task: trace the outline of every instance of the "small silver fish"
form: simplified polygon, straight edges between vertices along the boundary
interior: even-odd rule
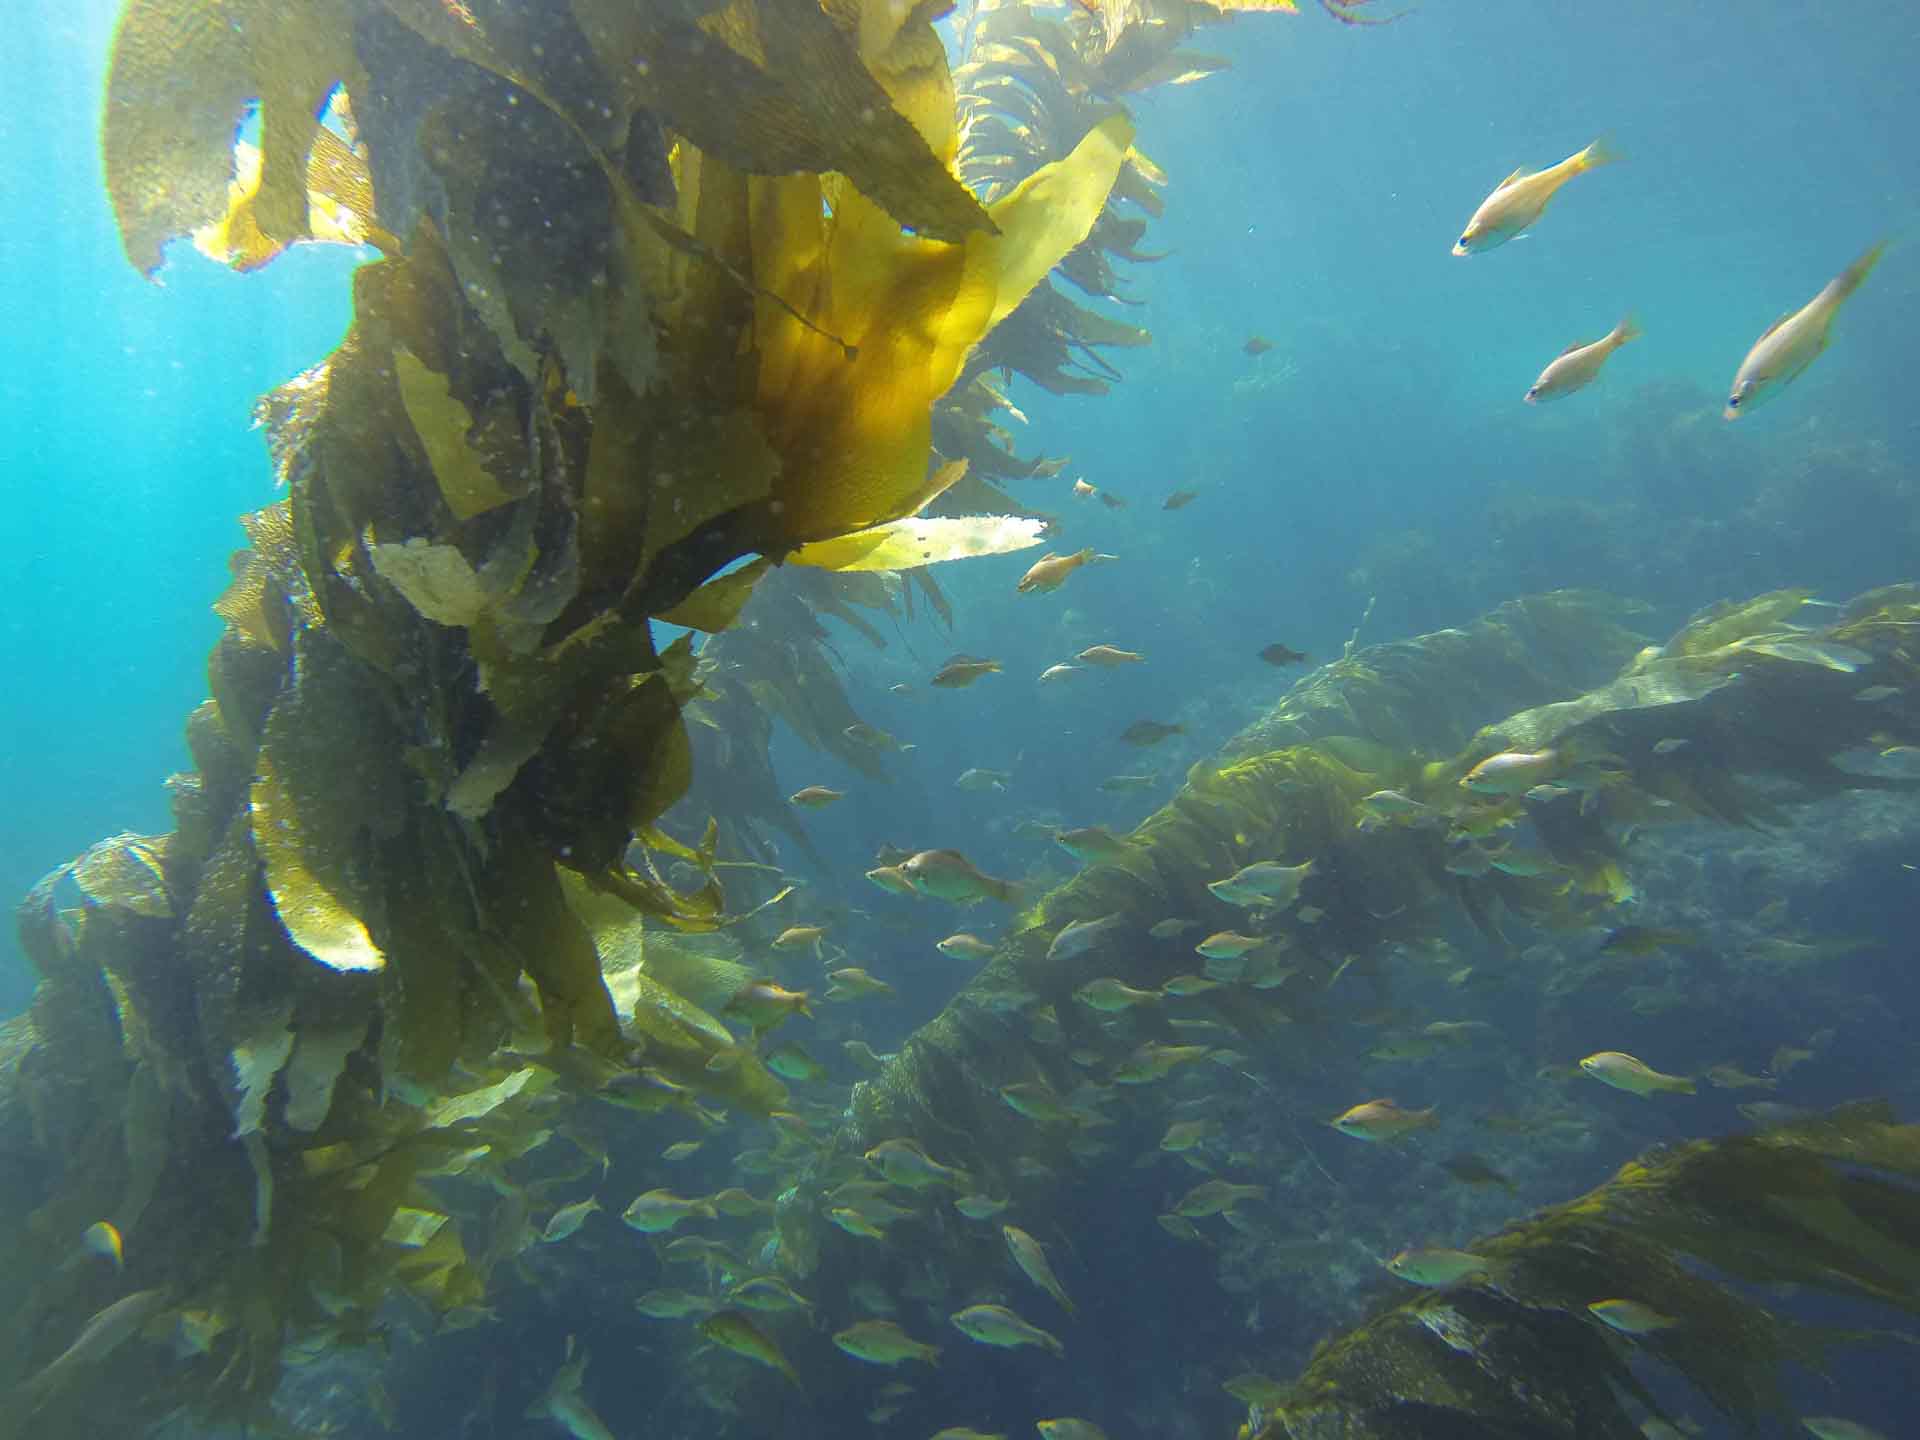
[[[1077,921],[1064,927],[1057,933],[1049,947],[1046,958],[1050,961],[1065,961],[1086,953],[1111,932],[1125,924],[1125,917],[1118,912],[1095,920]]]

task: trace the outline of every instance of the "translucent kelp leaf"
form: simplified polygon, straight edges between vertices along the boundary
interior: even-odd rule
[[[708,1051],[731,1050],[735,1043],[734,1036],[722,1023],[648,969],[629,977],[622,986],[632,995],[631,1024],[653,1043]],[[683,979],[692,978],[691,974],[682,974]]]
[[[1744,638],[1728,648],[1761,654],[1792,663],[1811,665],[1844,673],[1852,673],[1864,665],[1871,664],[1875,657],[1860,649],[1828,640],[1808,640],[1791,634]]]
[[[701,586],[678,605],[655,617],[667,623],[716,634],[731,627],[771,562],[763,557]]]
[[[1702,655],[1753,635],[1776,631],[1780,622],[1797,612],[1814,593],[1806,589],[1781,589],[1741,602],[1724,602],[1697,613],[1662,647],[1665,655]]]
[[[573,1044],[608,1058],[624,1057],[625,1051],[591,936],[568,906],[552,860],[525,833],[503,841],[489,877],[512,902],[496,908],[493,921],[538,990],[550,1050],[561,1050]]]
[[[389,1221],[383,1238],[389,1243],[408,1248],[417,1249],[424,1247],[445,1227],[451,1217],[443,1213],[407,1206],[402,1206],[395,1209]]]
[[[990,208],[1005,235],[1000,254],[1000,278],[989,328],[1010,313],[1059,261],[1087,235],[1104,207],[1133,138],[1133,127],[1124,115],[1114,115],[1094,126],[1066,158],[1042,168]]]
[[[831,207],[815,177],[754,182],[754,271],[756,282],[787,298],[808,317],[806,324],[762,299],[754,319],[760,359],[755,407],[783,464],[762,522],[770,536],[804,544],[900,518],[923,503],[934,403],[953,386],[968,352],[1093,227],[1131,141],[1131,123],[1117,114],[1092,129],[1067,157],[1039,170],[990,209],[1001,233],[950,247],[907,234],[852,185],[840,185]]]
[[[944,561],[1012,552],[1040,544],[1045,527],[1044,520],[1014,516],[979,516],[971,517],[913,517],[799,547],[787,557],[790,563],[836,571],[870,571],[907,569]]]
[[[249,545],[231,558],[235,577],[212,607],[246,642],[287,654],[293,620],[312,626],[323,620],[300,570],[290,502],[285,500],[239,517]]]
[[[468,437],[475,424],[474,416],[452,391],[449,377],[428,367],[404,345],[396,344],[391,358],[402,403],[428,458],[440,493],[458,520],[466,520],[521,497],[525,493],[524,466],[520,484],[512,489],[502,485]]]
[[[785,1105],[787,1090],[748,1045],[738,1044],[723,1024],[642,970],[624,982],[634,995],[630,1029],[645,1041],[647,1062],[679,1082],[728,1101],[753,1114],[764,1115]],[[724,1057],[719,1064],[709,1065],[716,1057]]]
[[[396,253],[399,243],[376,224],[371,178],[365,161],[325,125],[317,129],[307,167],[307,241],[355,246],[372,243]],[[263,154],[255,145],[239,140],[234,147],[234,171],[226,213],[218,220],[193,232],[194,247],[211,259],[243,272],[261,267],[280,253],[286,243],[269,238],[261,229],[254,213],[263,173]]]
[[[248,1038],[232,1046],[231,1063],[239,1094],[234,1135],[241,1138],[261,1131],[264,1123],[265,1108],[274,1080],[290,1055],[296,1038],[288,1026],[293,1012],[291,999],[277,1007],[246,1018],[235,1017],[236,1028],[243,1028]]]
[[[75,885],[95,904],[117,906],[138,915],[154,918],[171,918],[175,911],[163,870],[169,836],[145,837],[125,833],[94,844],[74,865],[71,872]]]
[[[484,1299],[485,1277],[481,1268],[469,1262],[456,1224],[441,1224],[417,1246],[402,1255],[392,1268],[393,1277],[417,1299],[440,1315],[479,1304]],[[402,1208],[419,1210],[428,1217],[440,1213],[415,1206]]]
[[[435,1128],[444,1128],[486,1116],[519,1094],[538,1073],[537,1067],[527,1066],[512,1072],[493,1084],[452,1096],[429,1107],[427,1114],[428,1126]]]
[[[165,242],[220,220],[228,212],[235,126],[249,102],[259,102],[263,161],[259,189],[250,210],[265,241],[281,246],[309,235],[309,159],[324,102],[339,83],[355,81],[361,73],[352,48],[355,6],[347,0],[305,0],[294,6],[275,0],[129,0],[116,27],[108,76],[102,139],[107,185],[127,256],[144,275],[159,268]]]
[[[376,572],[399,591],[424,618],[448,627],[471,627],[486,611],[490,598],[477,572],[457,547],[416,537],[402,542],[373,543],[365,547]]]
[[[295,678],[275,703],[264,728],[251,793],[251,820],[256,849],[265,863],[267,890],[282,924],[295,944],[326,966],[343,971],[378,971],[387,960],[363,919],[372,907],[377,872],[360,861],[368,837],[396,834],[408,785],[381,698],[360,668],[322,630],[305,632],[296,650]]]
[[[739,948],[722,936],[655,935],[648,943],[643,961],[646,973],[672,992],[681,996],[710,1015],[720,1010],[741,988],[756,978],[754,968],[740,961]]]
[[[386,958],[349,901],[309,866],[310,855],[328,870],[344,870],[344,856],[329,865],[322,847],[303,844],[293,778],[279,773],[279,758],[270,746],[262,749],[251,801],[255,822],[256,842],[266,863],[268,887],[276,909],[291,938],[312,957],[333,969],[351,971],[380,970]]]
[[[325,1120],[331,1105],[334,1088],[349,1055],[365,1042],[369,1028],[364,1023],[357,1026],[318,1028],[299,1028],[295,1049],[286,1069],[287,1099],[285,1117],[290,1128],[306,1132],[316,1131]]]

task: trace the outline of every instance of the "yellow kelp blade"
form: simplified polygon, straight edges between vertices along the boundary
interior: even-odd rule
[[[851,184],[805,176],[751,181],[755,281],[805,314],[805,324],[766,300],[758,303],[755,324],[759,363],[754,408],[782,465],[762,521],[769,550],[783,540],[809,542],[899,519],[924,505],[933,407],[953,386],[969,351],[1092,231],[1133,137],[1127,118],[1114,115],[1090,131],[1069,155],[1044,167],[988,210],[1000,233],[970,235],[962,246],[942,244],[909,234]]]
[[[911,517],[798,547],[786,558],[792,563],[836,571],[869,571],[905,569],[950,560],[1006,553],[1039,544],[1046,524],[1042,520],[1013,516],[977,516],[973,517]]]
[[[740,568],[701,585],[676,606],[654,617],[667,623],[717,634],[731,627],[761,578],[771,565],[763,556]]]
[[[229,209],[234,130],[249,102],[260,104],[262,174],[247,211],[262,240],[250,248],[255,255],[309,236],[311,224],[310,167],[322,108],[336,86],[363,78],[352,44],[357,7],[344,0],[305,0],[294,6],[275,0],[129,0],[115,30],[102,127],[102,148],[108,189],[128,257],[146,276],[158,269],[167,240],[219,222]]]
[[[304,240],[353,246],[372,244],[396,254],[400,243],[376,223],[371,179],[366,162],[339,136],[323,126],[316,130],[307,163],[307,216]],[[225,215],[191,232],[194,247],[209,258],[243,272],[259,268],[279,254],[289,242],[264,233],[255,213],[264,170],[262,150],[244,140],[234,143],[234,172]]]
[[[1091,130],[1067,158],[1042,167],[992,206],[988,212],[1003,233],[998,243],[999,283],[988,329],[1013,311],[1067,253],[1085,239],[1102,210],[1131,147],[1134,128],[1124,115],[1113,115]]]

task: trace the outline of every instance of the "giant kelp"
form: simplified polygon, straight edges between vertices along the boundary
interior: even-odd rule
[[[478,1303],[500,1245],[479,1256],[422,1180],[444,1162],[446,1126],[491,1126],[497,1155],[529,1128],[522,1107],[554,1082],[642,1111],[685,1104],[683,1082],[751,1111],[777,1104],[781,1088],[749,1056],[709,1067],[727,1032],[641,976],[628,1015],[617,1014],[601,973],[610,932],[561,881],[562,870],[637,915],[696,930],[727,923],[712,836],[689,846],[655,827],[691,776],[683,712],[701,693],[689,644],[656,648],[651,617],[724,629],[766,565],[709,581],[738,558],[789,552],[912,516],[959,474],[932,465],[931,414],[968,352],[1094,224],[1131,137],[1124,115],[1087,128],[1069,156],[984,206],[952,174],[955,114],[930,10],[515,6],[356,3],[286,9],[135,0],[116,34],[105,136],[108,182],[130,258],[150,272],[175,235],[245,269],[304,239],[375,240],[386,254],[355,275],[353,326],[334,355],[261,406],[287,500],[250,518],[193,742],[196,773],[176,778],[177,835],[113,842],[50,878],[21,912],[25,947],[45,978],[19,1070],[60,1159],[40,1166],[37,1233],[74,1215],[112,1217],[129,1237],[129,1278],[218,1319],[199,1358],[113,1398],[122,1420],[180,1397],[245,1416],[272,1392],[290,1333],[359,1337],[395,1286],[446,1316]],[[89,1302],[85,1285],[19,1265],[20,1364],[33,1366]],[[512,1093],[441,1122],[436,1098],[472,1084]],[[62,1389],[62,1421],[106,1424],[99,1397]],[[651,862],[657,852],[691,865],[697,889],[675,890]],[[234,123],[250,103],[262,114],[260,146],[234,146]],[[552,224],[515,224],[511,208],[532,198]],[[518,1046],[543,1055],[539,1068],[501,1063]],[[974,552],[1033,535],[1007,524]]]
[[[1917,589],[1901,587],[1867,594],[1808,627],[1798,591],[1705,611],[1661,646],[1644,647],[1624,625],[1632,610],[1573,591],[1515,603],[1465,628],[1355,651],[1301,684],[1213,760],[1195,766],[1179,794],[1132,833],[1123,854],[1092,866],[1030,908],[980,975],[876,1077],[857,1088],[851,1121],[820,1167],[832,1175],[837,1155],[905,1134],[971,1173],[982,1190],[1044,1213],[1063,1187],[1098,1167],[1098,1148],[1076,1150],[1077,1128],[1093,1118],[1070,1098],[1100,1092],[1150,1127],[1166,1123],[1152,1086],[1131,1086],[1127,1075],[1173,1037],[1156,1006],[1106,1021],[1073,998],[1083,984],[1106,975],[1149,990],[1194,967],[1190,941],[1145,934],[1163,916],[1212,916],[1247,927],[1204,888],[1255,860],[1315,865],[1302,897],[1317,913],[1252,915],[1253,931],[1280,948],[1281,972],[1189,998],[1187,1013],[1233,1030],[1254,1067],[1295,1065],[1335,980],[1349,972],[1381,978],[1386,955],[1462,916],[1500,946],[1505,926],[1584,927],[1632,889],[1634,829],[1671,820],[1752,821],[1754,782],[1766,782],[1774,804],[1892,782],[1838,768],[1836,756],[1915,733],[1915,716],[1852,702],[1864,685],[1911,684]],[[1478,762],[1502,748],[1541,746],[1570,780],[1525,796],[1477,795],[1459,783]],[[821,1230],[804,1185],[782,1218],[794,1261],[832,1283],[876,1257]],[[1050,942],[1064,924],[1119,916],[1121,939],[1080,955],[1049,956]],[[1418,808],[1384,822],[1362,802],[1388,788]],[[1502,700],[1531,706],[1476,730],[1476,713]],[[1509,833],[1530,831],[1529,864],[1516,864]],[[966,1227],[931,1221],[950,1244],[966,1249]]]
[[[1906,1337],[1798,1324],[1772,1314],[1740,1285],[1794,1285],[1870,1301],[1913,1315],[1920,1308],[1920,1151],[1920,1126],[1896,1124],[1883,1104],[1861,1103],[1761,1133],[1690,1142],[1643,1156],[1586,1196],[1545,1211],[1467,1247],[1489,1263],[1486,1277],[1450,1290],[1419,1294],[1321,1346],[1306,1371],[1282,1398],[1251,1413],[1242,1437],[1500,1435],[1632,1437],[1641,1433],[1624,1397],[1660,1409],[1626,1366],[1626,1344],[1587,1313],[1592,1303],[1630,1296],[1676,1323],[1634,1339],[1633,1347],[1686,1376],[1718,1410],[1746,1428],[1789,1414],[1780,1383],[1788,1362],[1817,1369],[1834,1344]]]
[[[690,842],[661,828],[696,763],[687,715],[721,724],[762,763],[769,713],[839,750],[851,719],[814,616],[945,600],[930,578],[852,574],[789,583],[780,623],[740,630],[742,661],[655,642],[652,620],[727,631],[775,561],[848,571],[894,570],[1030,544],[1038,535],[989,482],[1045,467],[1017,460],[987,419],[1007,398],[966,360],[1099,226],[1131,153],[1132,122],[1118,106],[1064,116],[1059,151],[988,192],[958,173],[959,121],[935,5],[488,3],[340,0],[309,6],[130,0],[115,35],[103,132],[108,190],[130,261],[150,275],[175,238],[244,270],[308,240],[373,245],[381,256],[356,272],[347,338],[326,361],[264,398],[259,413],[286,499],[247,518],[203,704],[188,724],[195,769],[170,781],[178,829],[169,837],[117,837],[48,877],[19,910],[21,937],[43,985],[5,1052],[11,1226],[9,1383],[33,1375],[7,1423],[123,1434],[170,1407],[258,1422],[288,1360],[373,1337],[378,1308],[398,1296],[449,1329],[480,1320],[493,1271],[527,1245],[526,1191],[507,1169],[557,1134],[604,1168],[621,1115],[778,1109],[783,1086],[681,987],[726,972],[724,960],[642,943],[644,925],[710,933],[742,918],[723,886],[717,822]],[[177,1361],[145,1346],[116,1356],[113,1390],[65,1383],[105,1357],[99,1340],[62,1355],[73,1334],[119,1337],[136,1320],[180,1327]],[[98,1216],[125,1234],[126,1272],[55,1262],[72,1228]],[[953,391],[942,421],[954,465],[933,449],[936,404]],[[258,145],[234,136],[247,111],[258,111]]]

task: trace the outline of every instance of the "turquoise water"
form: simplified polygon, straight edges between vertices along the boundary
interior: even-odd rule
[[[1062,543],[1117,554],[1044,601],[1012,592],[1031,554],[948,567],[938,574],[958,615],[951,635],[921,620],[889,631],[885,652],[837,631],[861,716],[915,743],[894,786],[807,821],[844,901],[873,904],[857,876],[879,844],[949,844],[1007,874],[1035,863],[1008,827],[1016,811],[1123,827],[1156,806],[1185,769],[1264,711],[1295,677],[1255,658],[1276,640],[1329,660],[1355,635],[1363,645],[1461,623],[1517,594],[1566,586],[1610,589],[1645,601],[1655,637],[1711,601],[1803,584],[1834,600],[1920,571],[1920,410],[1913,397],[1920,282],[1920,14],[1907,6],[1435,3],[1381,29],[1342,27],[1322,13],[1242,17],[1189,43],[1233,60],[1227,73],[1137,99],[1138,143],[1172,178],[1142,247],[1167,258],[1123,269],[1151,348],[1108,353],[1126,377],[1104,398],[1055,399],[1019,382],[1020,450],[1067,457],[1060,478],[1014,485],[1016,499],[1062,517]],[[180,245],[155,285],[125,263],[99,179],[98,108],[114,6],[33,4],[12,22],[0,134],[0,261],[10,342],[0,353],[0,488],[9,522],[0,555],[0,751],[9,784],[0,817],[0,894],[15,895],[104,834],[169,828],[163,778],[187,765],[181,724],[200,699],[237,515],[278,498],[249,412],[256,395],[321,359],[344,332],[354,251],[304,246],[254,276],[232,275]],[[1872,854],[1798,897],[1801,920],[1877,940],[1843,1057],[1793,1098],[1809,1104],[1875,1092],[1916,1099],[1902,1031],[1920,998],[1892,954],[1920,909],[1903,856],[1917,830],[1911,808],[1876,801]],[[1733,371],[1761,332],[1882,238],[1887,257],[1839,318],[1831,351],[1769,406],[1733,425],[1718,418]],[[1448,249],[1481,198],[1514,167],[1545,168],[1604,134],[1626,158],[1571,182],[1533,232],[1489,254],[1455,259]],[[1543,365],[1631,312],[1646,329],[1588,390],[1548,407],[1521,403]],[[1778,1036],[1748,1014],[1713,1012],[1648,1021],[1640,1036],[1676,1048],[1689,1038],[1757,1066]],[[1104,1300],[1122,1355],[1150,1351],[1157,1317],[1132,1314],[1127,1272],[1100,1265],[1099,1227],[1084,1235],[1073,1285]],[[1153,1296],[1226,1345],[1250,1300],[1226,1317],[1205,1277],[1168,1269]],[[1147,652],[1150,666],[1041,691],[1032,677],[1098,641]],[[1119,1368],[1075,1387],[1075,1402],[1142,1416],[1172,1411],[1175,1399]],[[779,732],[773,749],[783,784],[858,787],[858,777]],[[915,973],[880,1049],[938,1008],[962,971]],[[955,649],[994,656],[1006,672],[953,695],[925,690],[926,678]],[[1639,1144],[1680,1134],[1635,1112],[1592,1154],[1591,1184]],[[0,940],[0,1015],[22,1007],[32,985],[9,935]],[[1052,1391],[1019,1371],[985,1408],[1045,1414]],[[1895,1390],[1865,1370],[1849,1380],[1862,1417],[1892,1426]],[[1085,799],[1104,777],[1145,770],[1161,779],[1151,796]],[[1182,724],[1185,733],[1149,752],[1114,739],[1138,718]],[[956,792],[952,779],[969,766],[1009,771],[1007,795]],[[1319,1143],[1340,1184],[1377,1184],[1367,1160]],[[1729,852],[1727,867],[1792,872],[1792,859]],[[1129,503],[1115,510],[1067,493],[1076,476]],[[426,1384],[407,1401],[423,1416],[437,1393]],[[645,1413],[598,1391],[604,1413]],[[1727,1124],[1734,1096],[1708,1097]]]
[[[9,802],[0,823],[0,890],[15,898],[49,869],[108,833],[171,829],[162,780],[187,766],[182,721],[206,695],[205,658],[222,625],[208,608],[225,584],[227,555],[245,540],[234,518],[275,498],[264,449],[249,423],[256,396],[323,357],[345,331],[350,254],[311,246],[252,276],[233,275],[187,249],[151,284],[125,261],[106,199],[99,159],[99,112],[115,5],[30,6],[11,20],[6,70],[11,101],[1,122],[0,204],[11,219],[0,234],[10,341],[0,356],[0,481],[7,499],[7,544],[0,548],[0,668],[9,698],[0,710],[0,755],[6,756]],[[16,1010],[29,992],[8,931],[0,967],[0,1010]]]

